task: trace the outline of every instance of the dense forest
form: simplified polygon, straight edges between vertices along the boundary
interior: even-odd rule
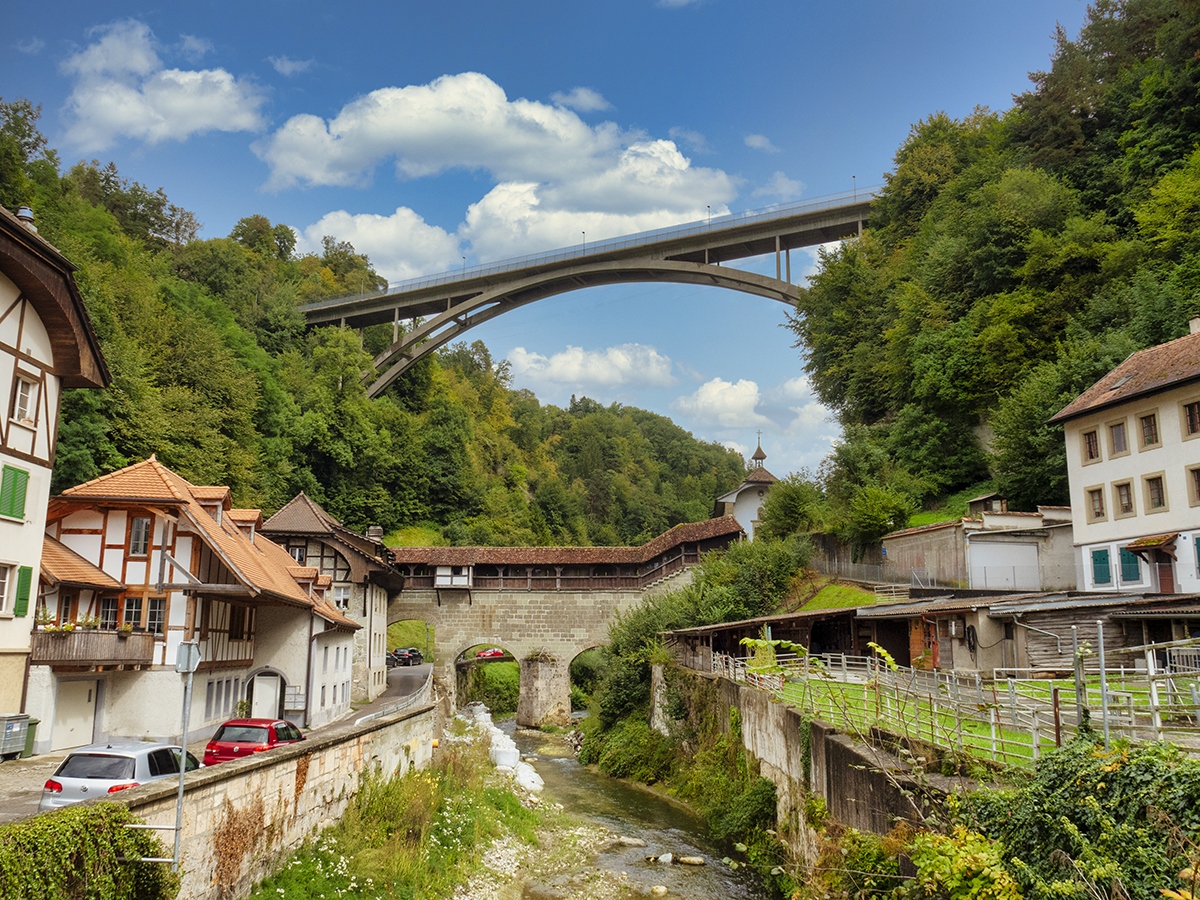
[[[876,539],[930,501],[990,478],[1018,509],[1068,502],[1063,430],[1045,425],[1047,418],[1133,351],[1187,334],[1189,317],[1200,311],[1200,8],[1193,0],[1097,0],[1075,40],[1060,31],[1049,71],[1032,73],[1032,84],[1003,115],[981,108],[960,121],[936,112],[910,129],[863,236],[826,253],[790,322],[818,395],[840,418],[845,436],[819,472],[792,480],[774,496],[773,530],[826,529],[861,542]]]
[[[740,482],[745,470],[742,457],[718,445],[698,441],[666,418],[638,409],[574,398],[568,409],[541,405],[532,393],[511,389],[507,362],[495,360],[481,342],[454,345],[423,362],[379,399],[367,399],[362,378],[392,336],[388,324],[360,332],[328,328],[307,331],[296,306],[302,301],[386,286],[365,257],[348,244],[326,237],[321,254],[297,254],[294,230],[255,214],[241,219],[228,237],[200,240],[194,215],[96,160],[65,168],[37,128],[39,109],[22,100],[0,104],[0,205],[34,207],[38,231],[79,267],[76,276],[114,378],[109,390],[65,392],[53,486],[58,491],[152,454],[194,483],[230,485],[236,503],[272,512],[302,489],[353,528],[382,525],[396,543],[617,544],[642,542],[678,523],[707,518],[717,495]]]

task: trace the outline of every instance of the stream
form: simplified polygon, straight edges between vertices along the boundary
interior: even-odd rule
[[[617,834],[646,841],[644,847],[618,847],[599,854],[594,865],[599,869],[627,875],[628,883],[641,893],[648,893],[654,885],[666,886],[670,896],[699,900],[769,900],[773,896],[748,869],[733,870],[721,860],[728,854],[708,841],[704,823],[680,804],[641,788],[594,772],[579,764],[562,737],[515,727],[511,719],[499,726],[512,735],[523,758],[528,759],[545,782],[544,799],[560,804],[571,816],[603,827]],[[679,856],[702,856],[706,865],[702,866],[646,862],[646,857],[668,853]]]

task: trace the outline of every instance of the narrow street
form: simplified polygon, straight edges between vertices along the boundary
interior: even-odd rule
[[[0,824],[14,822],[36,814],[44,783],[50,777],[69,751],[62,750],[23,759],[0,762]],[[323,734],[350,726],[361,717],[384,710],[421,689],[430,673],[431,663],[418,666],[388,669],[388,689],[371,703],[360,706],[349,716],[305,733],[309,735]],[[204,742],[197,739],[189,739],[189,750],[198,758],[203,755]]]

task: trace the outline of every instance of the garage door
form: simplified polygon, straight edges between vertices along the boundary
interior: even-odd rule
[[[970,587],[977,589],[1023,590],[1040,590],[1040,583],[1038,564],[1038,548],[1036,543],[994,542],[973,539],[969,545]]]
[[[79,681],[60,681],[57,689],[53,731],[51,739],[51,750],[67,749],[90,744],[93,738],[96,698],[98,682],[94,680]]]

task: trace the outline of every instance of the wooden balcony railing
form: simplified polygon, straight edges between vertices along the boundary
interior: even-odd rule
[[[31,663],[37,665],[81,667],[127,665],[149,665],[153,662],[155,634],[140,632],[124,634],[116,631],[83,629],[72,632],[58,632],[34,631],[32,635]]]

